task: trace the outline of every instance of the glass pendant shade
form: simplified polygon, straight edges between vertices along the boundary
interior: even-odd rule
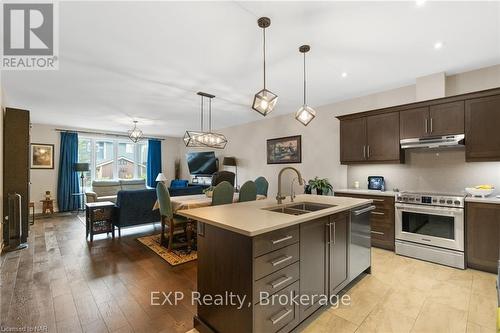
[[[136,143],[142,139],[143,137],[143,132],[138,128],[137,127],[137,121],[134,121],[134,128],[130,130],[127,132],[128,134],[129,139],[133,142]]]
[[[256,94],[255,94],[253,103],[252,108],[256,111],[265,116],[271,112],[272,112],[277,102],[278,96],[266,89],[263,89]]]
[[[316,115],[316,111],[312,108],[306,105],[302,105],[297,111],[295,117],[299,122],[306,126],[314,119]]]

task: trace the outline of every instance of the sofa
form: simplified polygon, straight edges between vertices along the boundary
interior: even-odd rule
[[[168,189],[170,196],[181,196],[201,194],[203,193],[204,186],[202,185],[193,185],[188,183],[188,180],[182,180],[176,179],[178,180],[172,180]]]
[[[121,228],[149,223],[155,223],[161,221],[159,210],[153,210],[152,208],[157,200],[156,189],[146,188],[147,189],[131,190],[122,190],[118,191],[117,195],[115,213],[114,224],[118,229],[120,234]]]
[[[92,182],[92,190],[88,190],[85,192],[86,198],[86,203],[95,202],[110,201],[116,204],[117,197],[117,193],[122,190],[135,190],[146,189],[147,187],[144,179],[126,179],[121,180],[106,180],[98,181],[96,180]]]

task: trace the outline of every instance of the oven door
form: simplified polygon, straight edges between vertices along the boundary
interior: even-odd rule
[[[396,239],[461,251],[464,251],[464,210],[457,208],[440,207],[395,203],[396,213]]]

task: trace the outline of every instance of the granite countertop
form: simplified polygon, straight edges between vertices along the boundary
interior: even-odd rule
[[[475,197],[468,195],[465,199],[466,202],[485,203],[500,204],[500,198],[496,197],[495,193],[491,195],[486,197]]]
[[[295,203],[305,202],[337,205],[333,207],[300,215],[291,215],[267,210],[263,209],[281,206],[277,204],[276,200],[270,198],[262,200],[216,206],[205,207],[178,211],[177,214],[221,228],[252,237],[257,235],[276,230],[339,212],[370,204],[373,200],[342,197],[324,196],[301,194],[295,198]],[[283,201],[283,205],[291,205],[290,198],[288,197]]]
[[[390,197],[394,197],[401,192],[387,191],[374,190],[364,189],[338,189],[333,192],[342,193],[352,194],[369,195],[386,196]]]

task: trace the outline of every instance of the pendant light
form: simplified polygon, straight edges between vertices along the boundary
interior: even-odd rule
[[[262,115],[265,116],[271,112],[272,112],[276,104],[278,96],[270,91],[266,89],[266,50],[265,29],[269,27],[272,21],[267,17],[262,17],[258,19],[258,26],[263,29],[263,89],[256,93],[254,97],[252,108],[253,109],[258,112]]]
[[[227,139],[223,134],[212,132],[212,124],[211,109],[212,99],[216,96],[202,92],[198,92],[197,95],[201,96],[201,126],[200,131],[186,131],[183,139],[186,147],[205,147],[219,149],[224,149],[227,143]],[[204,131],[204,98],[209,98],[209,120],[208,131]]]
[[[134,120],[133,123],[134,123],[134,127],[126,133],[128,133],[128,135],[129,139],[133,142],[136,143],[142,139],[143,137],[143,133],[137,126],[138,121]]]
[[[297,111],[295,117],[299,122],[306,126],[313,120],[316,115],[316,111],[314,109],[307,105],[306,100],[306,54],[310,49],[310,45],[303,45],[299,47],[299,51],[303,54],[303,104]]]

